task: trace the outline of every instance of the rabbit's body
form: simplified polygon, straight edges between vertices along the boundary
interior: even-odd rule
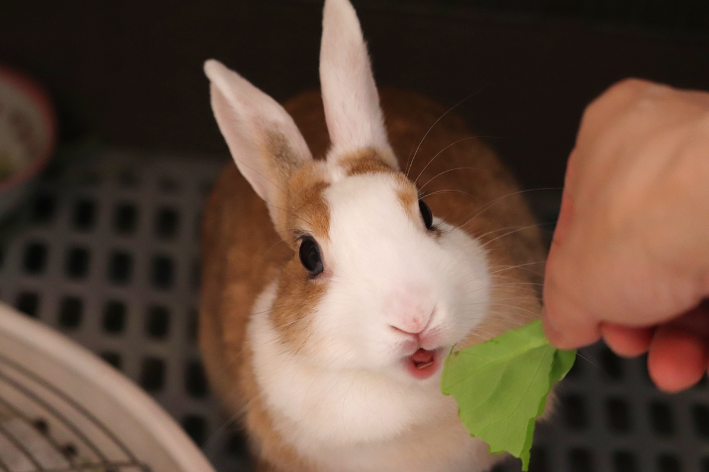
[[[203,277],[200,340],[210,381],[231,412],[242,417],[261,471],[363,471],[482,472],[502,458],[488,454],[484,442],[471,438],[459,420],[454,400],[439,393],[441,361],[453,345],[463,347],[495,336],[540,316],[539,277],[533,269],[545,256],[531,216],[514,182],[490,149],[472,135],[459,118],[418,95],[391,90],[380,97],[387,133],[377,127],[378,97],[371,81],[358,96],[377,100],[343,115],[331,94],[334,80],[328,78],[327,23],[351,22],[350,5],[342,0],[328,0],[332,16],[345,15],[328,21],[327,4],[321,68],[325,109],[319,93],[306,93],[286,104],[288,115],[253,86],[218,64],[208,64],[215,114],[240,169],[228,165],[219,180],[207,208],[203,236]],[[432,225],[418,204],[417,184],[436,217]],[[413,148],[417,150],[410,171],[407,161]],[[371,118],[361,127],[363,113]]]

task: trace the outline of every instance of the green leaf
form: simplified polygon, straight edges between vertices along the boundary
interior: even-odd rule
[[[576,351],[560,351],[546,341],[540,319],[519,328],[509,331],[489,341],[453,352],[445,359],[441,383],[442,394],[453,395],[459,407],[459,416],[470,434],[487,442],[491,453],[502,453],[506,451],[522,460],[524,471],[528,469],[530,451],[536,419],[543,414],[547,396],[555,383],[561,380],[571,368],[575,360]]]

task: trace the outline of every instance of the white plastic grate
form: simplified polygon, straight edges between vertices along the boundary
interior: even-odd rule
[[[92,164],[65,172],[68,177],[51,179],[43,183],[40,193],[21,212],[9,239],[0,250],[0,299],[62,332],[95,352],[139,384],[171,413],[221,470],[242,470],[244,442],[226,423],[217,402],[208,392],[196,342],[199,277],[199,229],[204,201],[224,161],[205,159],[154,158],[118,152],[107,152],[97,157]]]
[[[204,201],[225,160],[154,157],[117,152],[104,152],[85,164],[43,183],[41,193],[20,212],[19,221],[0,248],[0,299],[58,329],[95,352],[142,386],[179,421],[221,472],[246,471],[243,440],[219,410],[218,402],[207,391],[196,342],[199,272],[199,228]],[[651,384],[642,359],[628,361],[617,358],[606,347],[599,345],[581,351],[581,358],[559,389],[559,411],[550,424],[539,426],[530,471],[541,472],[709,472],[709,391],[706,381],[688,392],[672,396],[658,393]],[[495,471],[519,471],[517,463],[513,461]],[[535,207],[552,207],[556,202],[537,199]]]
[[[706,380],[687,392],[676,395],[663,394],[656,390],[647,373],[646,358],[623,360],[614,355],[607,347],[600,344],[581,350],[573,369],[558,389],[558,410],[552,422],[539,427],[532,453],[531,471],[610,472],[709,472],[709,391]],[[517,467],[506,467],[499,471],[518,471]]]

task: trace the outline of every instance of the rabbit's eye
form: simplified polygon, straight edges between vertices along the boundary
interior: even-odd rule
[[[423,200],[419,200],[419,208],[425,225],[428,230],[431,230],[433,226],[433,217],[431,209],[428,206]]]
[[[301,263],[311,276],[315,276],[323,272],[323,264],[320,252],[320,249],[316,241],[310,236],[304,236],[302,239],[299,251],[299,255]]]

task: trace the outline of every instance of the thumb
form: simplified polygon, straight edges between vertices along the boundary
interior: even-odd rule
[[[570,278],[562,265],[565,261],[558,261],[555,248],[552,248],[547,263],[546,274],[543,292],[544,304],[542,315],[543,325],[547,339],[556,347],[562,349],[572,349],[591,344],[597,341],[600,337],[600,323],[598,317],[593,313],[580,301],[573,296],[574,291],[568,286],[573,283],[573,274]]]
[[[543,324],[547,339],[558,348],[569,349],[592,343],[599,339],[600,331],[598,320],[594,317],[577,301],[570,295],[574,286],[570,287],[577,273],[573,269],[581,266],[581,264],[574,264],[565,253],[568,245],[567,235],[574,221],[574,205],[572,195],[575,183],[574,160],[575,151],[571,152],[565,179],[566,183],[562,198],[560,212],[547,261],[545,279],[543,291],[544,307],[542,314]],[[571,261],[571,272],[567,269]]]

